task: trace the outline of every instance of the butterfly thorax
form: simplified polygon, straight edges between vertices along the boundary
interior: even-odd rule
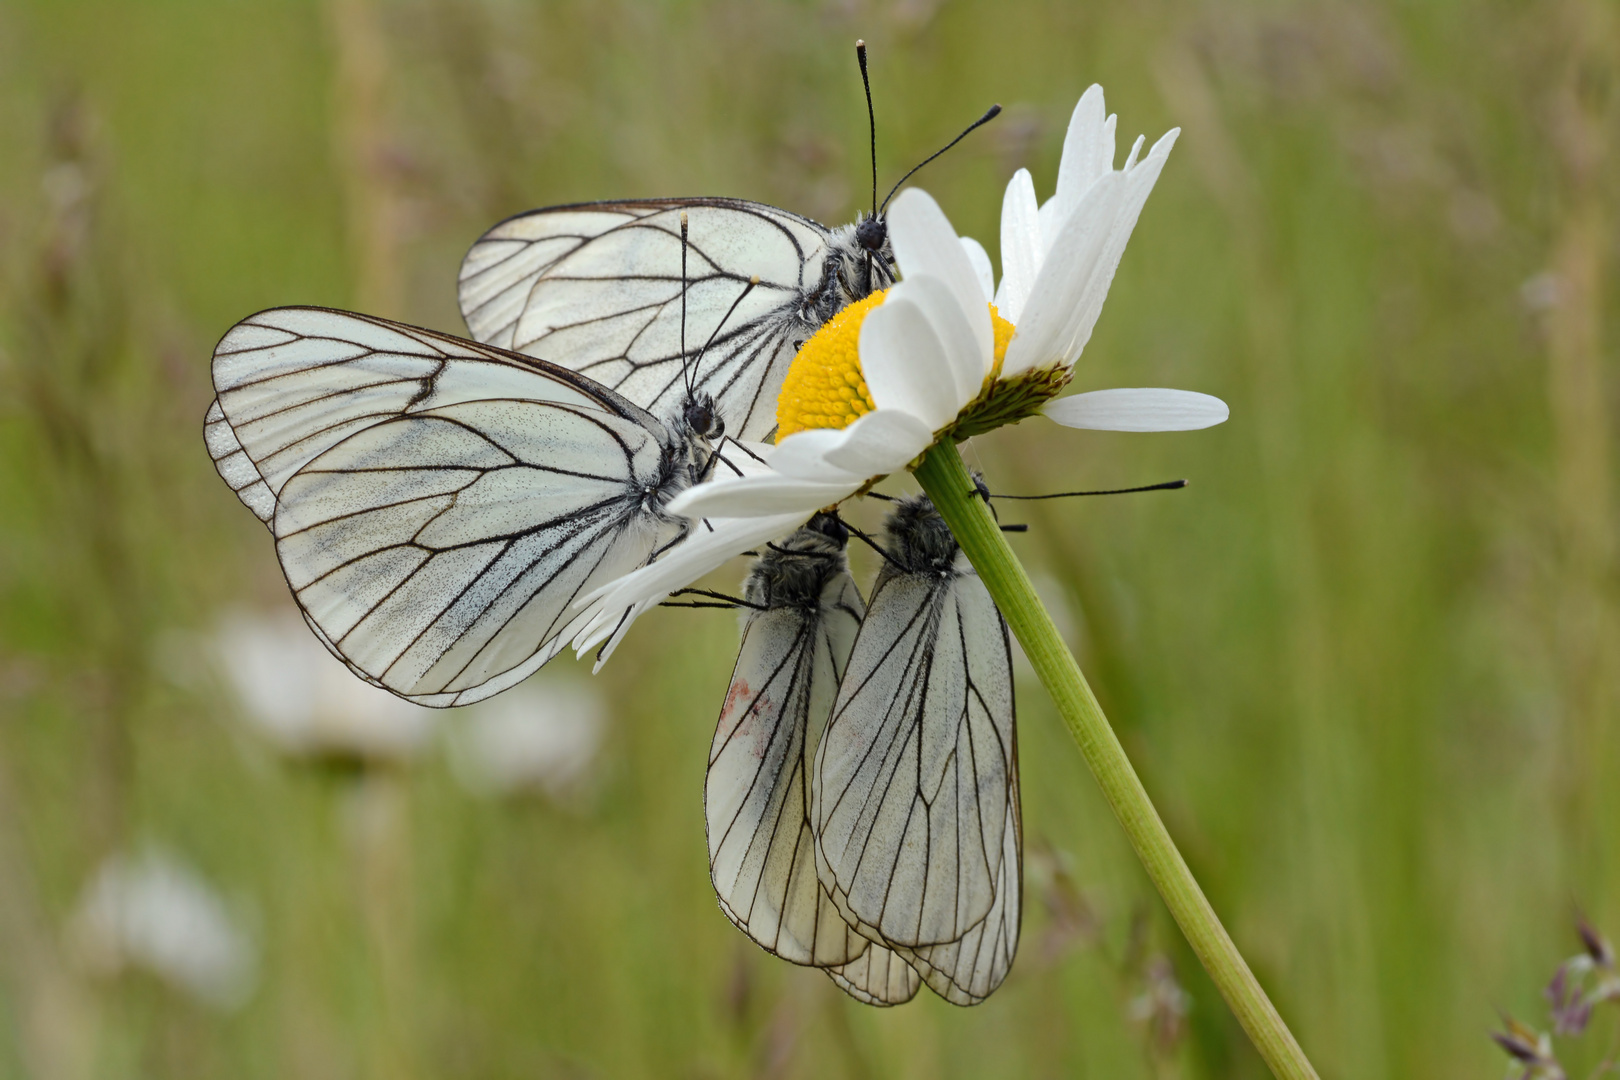
[[[790,608],[811,612],[818,608],[825,588],[834,578],[847,571],[846,547],[848,533],[833,515],[818,514],[812,521],[781,542],[767,547],[756,561],[744,585],[744,596],[749,602],[773,609]]]

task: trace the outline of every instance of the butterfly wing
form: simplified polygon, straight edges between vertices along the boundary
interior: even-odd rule
[[[812,790],[812,818],[822,882],[849,922],[914,965],[932,989],[959,1005],[979,1002],[1002,982],[1015,953],[1021,910],[1021,848],[1009,635],[992,599],[961,556],[952,573],[883,573],[876,587],[816,761]]]
[[[275,498],[256,466],[243,449],[216,398],[211,404],[204,421],[205,442],[219,474],[250,510],[263,522],[268,525],[274,517]]]
[[[692,355],[709,339],[753,276],[760,282],[725,323],[695,372],[697,388],[712,394],[730,435],[761,441],[774,429],[776,400],[786,369],[799,345],[850,298],[840,284],[840,271],[854,251],[852,227],[832,231],[809,219],[759,203],[723,197],[591,203],[542,209],[513,217],[493,227],[468,251],[459,276],[461,311],[475,339],[545,358],[588,375],[664,418],[684,402],[681,302],[682,277],[680,216],[686,212],[689,224],[685,342]]]
[[[922,981],[917,971],[896,953],[876,943],[871,943],[857,959],[841,966],[826,969],[829,976],[842,990],[863,1003],[878,1006],[890,1006],[905,1003],[915,996]]]
[[[217,348],[213,367],[217,399],[204,428],[220,471],[261,519],[266,508],[283,570],[306,619],[324,643],[362,677],[422,705],[465,705],[514,684],[556,654],[587,614],[570,610],[577,597],[637,566],[680,535],[682,526],[656,509],[679,483],[678,452],[665,428],[642,410],[578,374],[531,358],[380,319],[323,309],[289,308],[260,313],[233,327]]]
[[[711,875],[722,909],[735,925],[768,952],[798,964],[833,967],[853,962],[868,950],[867,940],[851,930],[822,889],[816,870],[808,816],[808,774],[815,746],[830,711],[865,607],[847,570],[840,570],[826,585],[816,608],[772,607],[748,616],[742,646],[712,743],[705,788]]]

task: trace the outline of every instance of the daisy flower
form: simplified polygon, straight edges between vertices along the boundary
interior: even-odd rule
[[[1209,395],[1169,389],[1105,389],[1058,398],[1089,339],[1131,232],[1180,131],[1170,130],[1142,157],[1139,137],[1121,168],[1115,169],[1114,117],[1105,115],[1102,88],[1093,85],[1078,102],[1066,135],[1055,194],[1040,205],[1028,170],[1018,170],[1007,187],[1001,214],[1002,281],[995,287],[989,258],[977,241],[958,235],[937,203],[924,190],[910,189],[896,199],[887,218],[902,281],[843,310],[806,342],[788,371],[779,397],[776,445],[752,447],[765,465],[696,485],[673,499],[669,510],[709,522],[711,528],[666,557],[605,587],[594,596],[607,611],[653,602],[751,546],[787,533],[817,511],[865,491],[880,478],[913,465],[935,443],[960,440],[1039,414],[1068,427],[1123,431],[1191,430],[1221,423],[1229,413],[1224,403]],[[583,648],[608,638],[613,630],[600,619],[575,640]]]

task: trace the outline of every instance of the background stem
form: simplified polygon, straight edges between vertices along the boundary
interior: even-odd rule
[[[1250,970],[1197,883],[1165,827],[1075,661],[984,501],[974,496],[974,484],[954,446],[936,445],[926,454],[914,473],[955,535],[1026,652],[1146,870],[1186,938],[1264,1060],[1279,1080],[1316,1080],[1316,1072]]]

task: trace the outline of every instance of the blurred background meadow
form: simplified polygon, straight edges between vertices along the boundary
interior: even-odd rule
[[[1000,189],[1021,165],[1050,193],[1068,112],[1088,83],[1104,84],[1122,139],[1185,129],[1135,234],[1075,386],[1175,386],[1221,395],[1233,418],[1213,431],[1157,436],[1066,432],[1032,421],[966,447],[995,490],[1026,493],[1190,478],[1187,491],[1003,509],[1110,716],[1211,899],[1325,1078],[1498,1076],[1507,1060],[1488,1038],[1501,1010],[1548,1029],[1541,989],[1577,943],[1571,913],[1620,934],[1620,654],[1615,449],[1620,21],[1613,3],[858,0],[543,3],[514,0],[0,0],[0,1077],[1261,1077],[1264,1069],[1177,936],[1037,683],[1019,679],[1027,890],[1021,956],[1003,989],[971,1011],[930,997],[884,1012],[849,1002],[823,977],[764,956],[724,920],[707,879],[701,794],[705,758],[738,638],[727,612],[666,610],[643,619],[599,678],[569,658],[481,708],[430,714],[373,695],[327,658],[297,620],[264,530],[215,476],[200,437],[212,345],[234,321],[269,305],[323,303],[462,333],[453,288],[460,255],[496,219],[538,205],[610,197],[725,193],[844,223],[868,201],[867,124],[851,45],[870,42],[883,186],[997,100],[1007,113],[919,176],[959,227],[997,252]],[[1572,1077],[1598,1067],[1614,1016],[1557,1043]]]

